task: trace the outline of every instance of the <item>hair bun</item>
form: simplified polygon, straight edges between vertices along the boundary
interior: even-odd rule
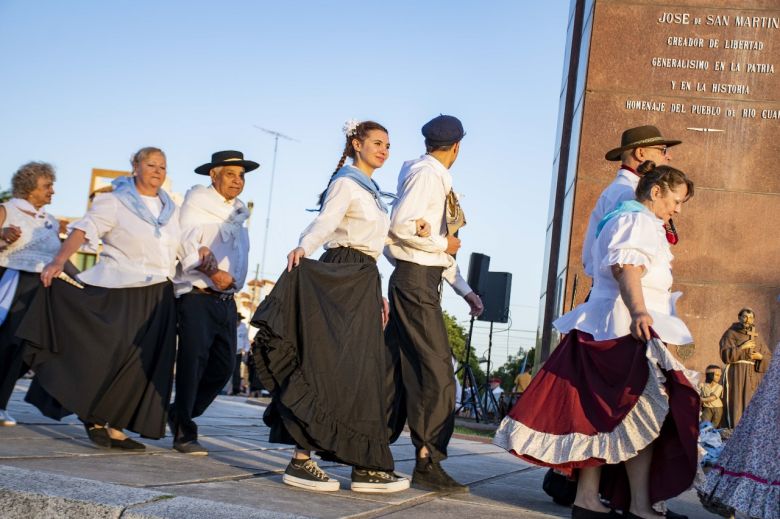
[[[643,175],[652,172],[656,167],[655,161],[648,160],[643,162],[638,166],[637,171],[638,174]]]

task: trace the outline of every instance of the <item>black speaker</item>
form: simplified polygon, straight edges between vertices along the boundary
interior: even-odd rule
[[[510,301],[512,274],[507,272],[489,272],[485,278],[485,292],[480,294],[484,306],[484,310],[477,320],[501,323],[507,323],[509,318]]]
[[[480,253],[471,253],[469,265],[467,282],[473,291],[479,295],[484,294],[486,288],[485,284],[489,269],[490,257]]]

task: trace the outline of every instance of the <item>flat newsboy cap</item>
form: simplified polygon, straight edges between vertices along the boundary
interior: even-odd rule
[[[465,134],[461,121],[454,116],[446,115],[440,115],[427,122],[421,129],[422,133],[425,138],[426,144],[434,146],[447,146],[459,142]]]
[[[659,145],[665,145],[669,147],[680,144],[683,141],[666,139],[662,136],[660,131],[655,126],[647,125],[629,129],[623,132],[621,140],[621,146],[608,151],[605,156],[605,159],[611,161],[617,161],[621,159],[621,154],[626,150],[644,147],[649,147]]]
[[[260,165],[256,162],[244,159],[243,153],[232,150],[226,150],[213,153],[211,162],[202,165],[194,170],[197,173],[203,175],[209,175],[211,170],[216,167],[222,166],[233,165],[241,166],[247,172],[257,169]]]

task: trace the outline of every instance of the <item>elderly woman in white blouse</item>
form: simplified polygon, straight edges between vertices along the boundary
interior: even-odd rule
[[[0,426],[14,426],[16,422],[7,411],[7,405],[17,380],[27,369],[22,357],[23,345],[15,336],[18,327],[27,310],[29,303],[40,287],[39,275],[44,265],[51,261],[60,246],[58,221],[43,208],[51,202],[56,177],[52,165],[41,162],[31,162],[21,166],[11,179],[13,197],[0,206],[0,290]]]
[[[694,184],[679,170],[647,161],[639,167],[640,179],[634,200],[624,202],[600,221],[593,249],[594,286],[589,300],[553,322],[559,332],[567,334],[526,389],[522,401],[512,409],[497,431],[494,442],[528,461],[578,475],[577,493],[571,517],[579,519],[622,517],[604,505],[600,498],[608,499],[613,508],[623,510],[627,519],[658,517],[651,507],[690,488],[696,473],[699,401],[696,376],[671,355],[666,345],[692,343],[690,331],[674,311],[677,294],[672,293],[672,255],[664,225],[693,196]]]
[[[161,149],[148,147],[138,151],[132,158],[133,176],[115,179],[110,192],[97,194],[86,216],[70,225],[70,234],[53,260],[41,272],[42,285],[51,288],[37,297],[20,328],[19,336],[28,341],[26,356],[37,375],[26,398],[48,416],[57,420],[73,411],[83,421],[90,439],[100,447],[141,450],[144,445],[127,437],[121,429],[128,429],[151,439],[164,436],[167,409],[172,387],[172,375],[175,356],[176,318],[172,282],[180,246],[179,210],[162,187],[166,177],[166,158]],[[84,243],[102,247],[98,264],[76,276],[83,289],[57,279],[65,263]],[[205,249],[202,257],[190,255],[190,262],[212,261]]]

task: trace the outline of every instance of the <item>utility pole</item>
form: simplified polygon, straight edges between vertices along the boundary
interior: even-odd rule
[[[277,157],[278,143],[280,138],[295,142],[300,142],[299,140],[276,131],[264,128],[257,125],[252,125],[256,128],[273,136],[274,138],[274,149],[271,176],[268,201],[267,213],[262,253],[261,254],[261,262],[259,266],[259,275],[263,276],[264,272],[267,244],[270,226],[271,209],[274,181]]]

